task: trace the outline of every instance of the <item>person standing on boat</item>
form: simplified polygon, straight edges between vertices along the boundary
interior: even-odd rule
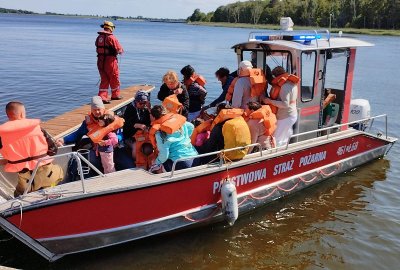
[[[226,67],[220,67],[215,73],[216,78],[221,82],[222,90],[222,92],[218,98],[213,101],[208,105],[203,107],[203,110],[206,110],[212,107],[216,106],[220,103],[224,101],[229,87],[234,79],[234,77],[230,75],[230,70]]]
[[[179,81],[178,75],[173,71],[168,71],[163,77],[162,79],[163,83],[158,93],[158,99],[163,102],[165,98],[172,95],[176,95],[178,100],[183,106],[181,114],[186,117],[188,117],[189,105],[189,95],[187,90],[185,86],[181,83]]]
[[[188,92],[189,96],[189,108],[188,121],[190,122],[198,117],[205,102],[205,98],[207,94],[206,88],[204,88],[206,81],[203,76],[196,74],[194,68],[188,65],[184,67],[180,71],[183,76],[183,82]]]
[[[104,30],[99,32],[95,43],[98,60],[97,61],[97,65],[101,80],[98,94],[102,99],[105,104],[109,104],[110,102],[108,99],[108,88],[111,87],[111,100],[119,100],[123,98],[120,95],[120,88],[119,71],[117,55],[123,53],[123,49],[118,40],[113,34],[116,25],[109,21],[105,21],[101,26]]]
[[[186,158],[195,157],[198,153],[191,143],[191,138],[194,128],[193,124],[186,121],[185,117],[178,114],[169,113],[162,105],[156,105],[151,109],[152,123],[152,128],[150,131],[153,137],[153,144],[156,143],[158,154],[150,171],[155,172],[160,170],[162,165],[166,171],[171,171],[175,161],[182,158]],[[175,169],[183,169],[192,167],[197,165],[197,160],[193,158],[181,161],[177,163]]]
[[[144,91],[138,91],[135,95],[135,97],[131,104],[129,104],[125,110],[123,118],[126,120],[123,127],[123,133],[124,137],[125,145],[129,146],[132,150],[132,156],[134,160],[136,157],[136,143],[134,137],[136,133],[140,130],[146,131],[151,125],[150,114],[150,109],[151,107],[148,93]]]
[[[234,88],[231,103],[232,107],[235,108],[247,109],[247,103],[250,101],[256,101],[256,99],[252,99],[251,97],[251,93],[252,87],[249,75],[250,75],[250,71],[253,67],[252,62],[246,60],[241,62],[240,61],[238,73],[239,76],[237,80],[234,85]]]
[[[6,113],[9,120],[0,126],[0,154],[8,161],[4,168],[5,172],[18,173],[18,183],[16,187],[16,194],[23,194],[26,189],[35,168],[38,167],[33,183],[28,192],[35,191],[40,189],[57,185],[64,177],[63,169],[58,165],[52,163],[53,159],[46,159],[41,161],[38,166],[39,159],[43,158],[47,158],[51,155],[56,155],[57,149],[53,140],[47,132],[40,128],[40,119],[27,119],[25,107],[22,102],[13,101],[6,104]]]
[[[293,134],[293,126],[297,120],[297,108],[296,104],[297,100],[298,90],[297,84],[300,80],[297,76],[287,73],[283,67],[277,66],[271,71],[274,78],[271,83],[272,87],[269,98],[264,98],[264,104],[271,105],[273,111],[276,110],[277,123],[277,127],[274,133],[277,147],[285,145]]]
[[[63,138],[58,139],[56,142],[58,146],[73,144],[78,144],[81,140],[83,136],[89,135],[90,130],[94,130],[103,128],[99,124],[100,118],[104,116],[105,113],[113,114],[113,112],[107,112],[101,98],[98,96],[93,96],[91,102],[91,109],[89,114],[85,116],[85,119],[77,130]],[[125,149],[117,147],[114,150],[114,159],[115,165],[117,170],[132,168],[134,163],[130,154],[126,153]],[[102,168],[100,157],[96,153],[95,149],[92,147],[89,153],[89,161],[95,166],[100,169]],[[116,133],[118,140],[118,142],[122,142],[122,132],[118,129]],[[92,145],[95,146],[95,144],[92,139]],[[123,121],[122,123],[119,127],[123,127]],[[121,121],[116,122],[121,123]]]

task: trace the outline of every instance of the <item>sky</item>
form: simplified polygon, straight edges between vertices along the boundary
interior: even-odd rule
[[[134,17],[138,16],[158,18],[186,18],[191,15],[196,8],[200,8],[204,12],[214,11],[218,7],[230,3],[237,2],[237,0],[0,0],[0,7],[6,8],[27,10],[40,13],[51,12],[70,14],[93,15]]]

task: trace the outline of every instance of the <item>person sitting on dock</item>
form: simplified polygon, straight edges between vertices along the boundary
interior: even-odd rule
[[[272,111],[276,113],[277,121],[277,127],[274,133],[277,147],[285,145],[293,134],[293,126],[297,120],[297,106],[296,106],[298,90],[297,84],[300,80],[297,76],[287,73],[283,67],[277,66],[272,70],[272,74],[274,77],[273,81],[271,82],[272,88],[270,92],[270,97],[263,100],[264,104],[271,105]]]
[[[102,99],[105,104],[109,104],[110,102],[108,99],[108,88],[111,87],[111,100],[119,100],[123,98],[120,95],[120,88],[119,71],[117,55],[123,53],[123,49],[118,40],[113,34],[116,25],[109,21],[105,21],[101,26],[104,30],[99,32],[95,43],[98,60],[97,61],[97,65],[100,76],[99,95]]]
[[[144,131],[151,126],[150,113],[150,109],[151,107],[148,93],[140,90],[136,92],[134,100],[126,107],[123,118],[126,120],[123,127],[123,132],[125,145],[129,147],[132,151],[132,156],[134,160],[136,157],[136,145],[134,137],[136,133],[140,130]]]
[[[205,98],[207,94],[206,88],[204,88],[206,81],[203,76],[196,74],[194,68],[190,65],[183,67],[180,72],[183,76],[183,82],[188,92],[189,96],[189,108],[188,121],[190,122],[195,119],[199,116],[203,106],[205,102]]]
[[[85,118],[80,127],[74,132],[68,135],[63,138],[58,139],[56,142],[58,146],[66,145],[71,144],[76,144],[80,142],[83,136],[88,135],[94,147],[97,142],[97,139],[101,140],[105,136],[94,139],[93,135],[97,134],[99,132],[93,132],[96,130],[102,130],[102,128],[99,124],[99,119],[107,112],[101,98],[98,96],[93,96],[91,103],[91,110],[89,114]],[[120,170],[134,167],[134,163],[131,156],[126,153],[125,149],[116,147],[114,153],[114,159],[117,170]],[[96,150],[92,147],[89,153],[89,161],[95,166],[101,170],[101,162],[100,157],[96,155]],[[118,120],[114,125],[115,129],[121,128],[123,125],[123,121]],[[122,141],[122,136],[121,132],[117,132],[118,142]],[[105,131],[109,131],[109,127],[106,127]],[[109,112],[106,113],[112,114],[114,112]]]
[[[22,102],[13,101],[6,104],[6,113],[9,120],[0,126],[0,153],[7,161],[4,170],[7,172],[18,173],[18,183],[16,187],[16,194],[23,194],[26,189],[35,168],[38,167],[34,180],[28,192],[36,191],[40,189],[57,185],[64,177],[63,169],[58,164],[53,164],[52,159],[44,159],[38,165],[39,159],[46,158],[50,155],[55,155],[57,151],[53,141],[46,131],[40,129],[40,119],[27,119],[25,107]]]
[[[272,113],[270,106],[266,105],[262,105],[258,102],[248,102],[248,109],[246,112],[247,124],[249,127],[251,135],[251,144],[259,143],[263,149],[269,149],[274,147],[274,140],[272,136],[276,128],[276,122],[277,122],[275,114]],[[249,147],[249,154],[254,150],[254,147]]]
[[[195,148],[201,154],[207,153],[249,145],[251,142],[251,136],[249,128],[242,116],[244,112],[242,109],[236,109],[225,103],[222,103],[217,106],[216,116],[211,125],[211,132],[209,138],[200,146]],[[241,150],[228,151],[223,155],[230,160],[240,160],[245,156],[248,150],[246,148]],[[203,164],[208,162],[214,158],[213,156],[203,157],[201,161]]]
[[[161,105],[155,105],[151,110],[152,122],[152,126],[150,133],[153,145],[156,145],[158,151],[158,155],[149,171],[158,172],[162,167],[167,171],[171,171],[174,163],[177,159],[194,157],[198,154],[195,148],[192,146],[190,137],[193,131],[194,127],[191,123],[186,121],[186,118],[178,114],[170,113]],[[178,170],[192,167],[197,165],[197,160],[193,158],[177,162],[175,169]]]
[[[229,69],[225,67],[220,67],[215,73],[216,78],[220,81],[222,88],[222,92],[218,98],[217,98],[208,105],[203,107],[203,110],[206,110],[212,107],[216,106],[220,103],[224,101],[229,87],[234,79],[234,77],[230,75],[230,73]]]
[[[163,100],[169,96],[176,94],[178,100],[183,106],[181,114],[186,117],[188,116],[189,106],[189,96],[188,92],[186,88],[183,84],[179,82],[179,79],[177,73],[173,71],[168,71],[163,77],[162,79],[163,83],[158,93],[158,99],[161,101],[165,101]]]

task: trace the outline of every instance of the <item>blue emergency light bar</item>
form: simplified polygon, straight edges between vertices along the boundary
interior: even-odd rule
[[[321,39],[321,35],[305,34],[303,35],[258,35],[254,36],[254,37],[255,40],[266,41],[281,40],[292,41],[300,41],[309,42],[313,40],[320,39]]]

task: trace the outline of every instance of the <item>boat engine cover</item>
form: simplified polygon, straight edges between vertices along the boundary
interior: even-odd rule
[[[369,101],[365,99],[352,99],[350,105],[350,109],[349,122],[357,121],[363,119],[369,118],[371,114],[371,109]],[[363,123],[351,125],[351,127],[355,128],[359,130],[365,130],[365,129],[368,125],[368,121],[361,122]]]

